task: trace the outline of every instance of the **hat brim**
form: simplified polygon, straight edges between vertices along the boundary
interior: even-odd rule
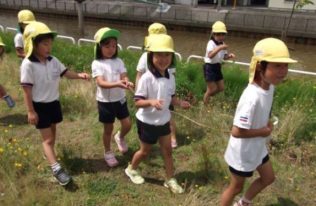
[[[264,61],[275,63],[297,63],[297,60],[296,60],[286,57],[282,58],[265,58],[261,60]]]
[[[100,42],[99,43],[103,40],[107,38],[111,38],[112,37],[117,39],[120,35],[120,32],[118,30],[114,29],[111,29],[105,32],[104,33],[100,39]]]
[[[158,49],[150,49],[150,52],[167,52],[174,53],[175,51],[169,48],[160,48]]]

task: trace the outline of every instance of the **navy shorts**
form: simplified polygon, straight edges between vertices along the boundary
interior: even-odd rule
[[[129,117],[129,113],[126,100],[124,97],[124,100],[115,102],[99,102],[98,100],[98,107],[99,117],[99,121],[103,123],[114,123],[116,117],[117,118],[120,120]]]
[[[235,169],[230,166],[229,165],[229,169],[231,173],[237,175],[237,176],[246,177],[250,177],[252,176],[254,171],[248,171],[250,172],[246,171],[247,172],[243,171],[235,170]],[[261,166],[262,165],[269,161],[269,155],[267,154],[262,160]]]
[[[142,142],[149,144],[156,144],[159,138],[163,136],[169,135],[171,133],[170,128],[170,122],[165,123],[167,124],[157,126],[153,125],[147,124],[137,119],[137,126],[139,138]]]
[[[175,109],[174,105],[172,104],[169,105],[169,110],[172,111],[176,110]]]
[[[57,99],[56,101],[45,103],[37,102],[33,102],[33,105],[34,109],[38,116],[38,123],[36,126],[37,129],[43,129],[48,128],[53,124],[55,124],[60,122],[63,120],[60,102]]]
[[[205,63],[203,67],[204,73],[204,75],[205,81],[210,82],[216,82],[222,80],[223,80],[223,75],[221,71],[221,64],[219,63],[214,64],[206,63]]]

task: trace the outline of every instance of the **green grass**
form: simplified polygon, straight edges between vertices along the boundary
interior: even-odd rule
[[[127,93],[129,107],[133,123],[133,127],[127,137],[127,141],[130,151],[125,155],[120,155],[114,142],[112,146],[121,165],[116,168],[108,168],[103,161],[102,126],[98,121],[95,97],[95,82],[61,80],[61,100],[64,117],[64,122],[58,125],[56,148],[58,158],[74,178],[74,183],[66,187],[61,187],[53,180],[48,163],[43,157],[40,134],[35,128],[27,124],[26,111],[23,100],[23,95],[19,83],[19,68],[20,60],[15,56],[12,39],[12,35],[0,33],[6,44],[7,52],[0,65],[0,81],[16,101],[16,107],[9,110],[4,101],[0,101],[0,205],[84,205],[88,206],[107,205],[127,205],[152,206],[181,205],[185,206],[206,205],[219,205],[220,194],[229,182],[229,172],[223,156],[227,143],[237,102],[241,93],[247,84],[247,72],[241,70],[237,65],[229,64],[224,65],[225,91],[213,98],[210,106],[204,107],[201,103],[205,85],[202,73],[202,64],[190,64],[178,63],[176,78],[178,95],[193,102],[193,107],[187,111],[176,109],[179,113],[200,124],[200,126],[176,114],[178,147],[173,153],[177,179],[187,189],[184,195],[174,195],[163,187],[164,175],[163,163],[158,145],[154,146],[149,158],[140,164],[140,170],[147,182],[142,185],[135,185],[129,181],[123,171],[139,146],[135,121],[135,108],[131,93]],[[315,205],[316,163],[316,122],[315,102],[316,96],[315,79],[299,78],[290,76],[285,83],[277,87],[273,107],[273,114],[279,117],[280,121],[273,133],[273,140],[269,146],[271,160],[277,176],[276,182],[256,197],[254,205],[284,206]],[[78,47],[56,40],[53,53],[72,70],[89,72],[93,56],[93,46]],[[135,80],[135,69],[140,54],[122,50],[119,55],[125,63],[131,80]],[[115,123],[115,130],[119,129],[119,125]]]

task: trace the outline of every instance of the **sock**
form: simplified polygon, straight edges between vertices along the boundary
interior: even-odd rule
[[[55,173],[61,169],[61,167],[59,163],[57,162],[55,162],[55,163],[51,165],[51,168],[54,173]]]

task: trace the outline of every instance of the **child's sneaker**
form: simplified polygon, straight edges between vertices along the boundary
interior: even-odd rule
[[[170,180],[164,182],[164,186],[167,188],[169,188],[172,192],[176,194],[180,194],[184,192],[184,189],[178,184],[176,179],[174,178],[173,178],[169,179]]]
[[[125,140],[120,138],[120,131],[119,131],[115,134],[114,138],[120,152],[124,154],[125,153],[128,151],[128,148],[126,143]]]
[[[250,202],[246,202],[245,200],[241,199],[237,202],[235,202],[233,206],[252,206],[252,203]]]
[[[70,176],[61,168],[62,169],[57,170],[59,171],[53,172],[54,177],[58,180],[59,184],[65,186],[63,185],[67,185],[72,179],[71,176]]]
[[[109,167],[114,167],[118,165],[119,163],[115,157],[114,153],[111,151],[109,151],[105,153],[104,154],[105,161]]]
[[[141,176],[137,170],[133,170],[131,165],[130,163],[126,169],[125,168],[125,173],[130,179],[134,184],[143,184],[145,181],[143,177]]]

